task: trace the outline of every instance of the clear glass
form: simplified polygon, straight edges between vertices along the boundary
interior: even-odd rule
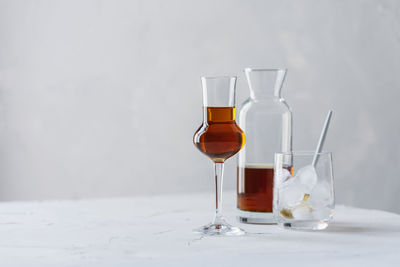
[[[315,153],[311,151],[309,152],[301,152],[275,153],[275,169],[274,192],[274,215],[279,225],[286,228],[309,230],[321,230],[326,228],[333,215],[335,203],[334,198],[332,155],[328,152],[318,153],[318,160],[314,168],[312,164]]]
[[[275,152],[282,152],[291,151],[292,145],[292,113],[287,103],[281,96],[281,90],[286,74],[286,69],[253,69],[247,68],[245,71],[250,91],[250,97],[243,103],[239,117],[239,125],[246,135],[246,145],[239,153],[238,161],[237,182],[237,207],[239,221],[247,223],[275,223],[273,216],[273,194],[274,156]]]
[[[235,93],[236,77],[202,77],[203,97],[203,123],[195,133],[193,139],[193,143],[199,150],[213,161],[215,165],[216,209],[213,221],[209,224],[194,231],[206,235],[241,235],[245,232],[237,227],[229,225],[223,217],[221,205],[222,201],[222,191],[224,164],[226,160],[236,154],[243,146],[245,142],[245,137],[243,132],[236,123],[235,118]]]

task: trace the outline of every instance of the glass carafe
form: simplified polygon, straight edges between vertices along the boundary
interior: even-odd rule
[[[286,69],[255,69],[247,68],[245,71],[250,91],[250,97],[243,103],[239,117],[239,126],[245,132],[246,138],[246,144],[243,149],[239,152],[237,178],[237,198],[238,218],[240,222],[255,223],[273,223],[273,196],[274,156],[275,152],[289,152],[292,148],[292,113],[287,103],[281,96],[281,90],[286,74]]]

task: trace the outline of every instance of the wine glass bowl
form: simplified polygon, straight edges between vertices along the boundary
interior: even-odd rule
[[[205,107],[207,115],[207,120],[203,122],[194,135],[193,141],[196,147],[203,153],[215,162],[221,163],[233,156],[244,146],[245,141],[245,137],[243,132],[235,122],[235,107]]]

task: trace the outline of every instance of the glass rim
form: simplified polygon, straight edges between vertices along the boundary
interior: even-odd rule
[[[201,79],[237,79],[237,76],[233,76],[226,75],[222,76],[201,76]]]
[[[281,152],[276,152],[275,155],[292,155],[297,156],[295,155],[302,156],[312,156],[316,154],[321,155],[330,155],[333,153],[328,151],[324,151],[317,153],[314,152],[316,151],[310,151],[304,150],[306,151],[299,151]]]
[[[246,68],[245,67],[244,72],[262,71],[283,71],[287,72],[287,68]]]

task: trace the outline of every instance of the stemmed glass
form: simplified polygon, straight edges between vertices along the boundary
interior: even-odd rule
[[[235,95],[236,77],[223,76],[223,77],[201,77],[203,92],[203,122],[194,135],[193,139],[194,145],[214,162],[215,166],[216,204],[216,210],[213,222],[194,231],[200,233],[207,235],[240,235],[245,233],[242,229],[230,225],[226,222],[221,213],[222,190],[224,163],[226,160],[234,155],[244,146],[245,140],[245,136],[243,132],[236,123],[235,118]]]

